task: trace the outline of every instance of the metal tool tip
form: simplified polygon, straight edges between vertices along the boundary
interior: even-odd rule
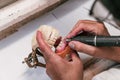
[[[72,40],[70,39],[66,39],[66,42],[70,42]]]

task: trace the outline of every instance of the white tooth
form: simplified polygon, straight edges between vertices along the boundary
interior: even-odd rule
[[[53,41],[56,42],[57,38],[54,38]]]
[[[62,40],[58,46],[59,47],[61,47],[63,44]]]
[[[59,31],[54,28],[50,26],[45,25],[41,25],[43,26],[39,26],[41,27],[37,30],[41,31],[42,34],[44,39],[51,48],[52,48],[58,38],[60,37],[59,32]],[[35,48],[39,46],[38,45],[36,39],[36,34],[35,34],[32,40],[32,49],[37,49]]]
[[[57,40],[59,32],[57,30],[53,29],[52,30],[51,40],[56,39],[55,42]]]
[[[53,46],[53,45],[55,42],[51,40],[48,41],[49,45]]]

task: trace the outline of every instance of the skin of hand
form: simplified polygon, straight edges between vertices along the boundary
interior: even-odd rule
[[[82,80],[83,74],[83,65],[80,59],[80,58],[77,57],[75,53],[72,53],[72,61],[68,61],[62,58],[53,52],[49,46],[45,43],[43,39],[42,34],[39,30],[37,33],[37,37],[36,38],[40,49],[44,57],[46,64],[46,72],[48,75],[52,80]]]
[[[112,60],[119,62],[120,62],[120,47],[96,47],[92,46],[76,41],[71,41],[70,43],[69,41],[69,46],[73,49],[77,51],[85,53],[96,57],[109,59]],[[74,26],[72,30],[66,37],[66,38],[70,38],[76,35],[81,32],[86,32],[91,34],[91,33],[95,35],[102,35],[109,36],[109,34],[107,30],[108,29],[106,29],[104,24],[100,22],[88,20],[80,20],[80,22],[79,20],[75,26]]]

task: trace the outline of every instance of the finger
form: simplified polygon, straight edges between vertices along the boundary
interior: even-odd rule
[[[70,38],[74,36],[79,32],[83,30],[82,29],[78,29],[80,30],[76,32],[76,28],[78,28],[79,24],[79,22],[77,22],[75,26],[73,28],[68,34],[66,37],[66,38]]]
[[[75,50],[81,52],[86,53],[93,56],[97,56],[96,52],[98,51],[97,47],[96,47],[89,45],[76,41],[71,41],[69,44],[70,47]]]
[[[40,49],[45,58],[46,59],[47,59],[54,55],[54,53],[48,45],[47,45],[42,36],[42,33],[39,31],[37,31],[37,34],[36,39],[38,43]]]
[[[78,33],[82,33],[84,31],[89,32],[92,33],[90,32],[94,33],[96,33],[94,32],[98,30],[95,30],[96,28],[95,24],[97,23],[94,21],[86,20],[82,20],[78,22],[72,30],[67,36],[67,38],[70,38],[78,34]]]
[[[79,61],[80,59],[79,55],[78,57],[76,53],[71,53],[72,60],[75,61]]]
[[[81,59],[74,53],[71,54],[72,60],[72,62],[70,63],[74,64],[78,64],[82,65],[82,63]]]

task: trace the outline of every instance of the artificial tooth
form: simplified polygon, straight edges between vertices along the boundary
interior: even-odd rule
[[[62,46],[63,44],[63,42],[61,41],[59,46]]]

